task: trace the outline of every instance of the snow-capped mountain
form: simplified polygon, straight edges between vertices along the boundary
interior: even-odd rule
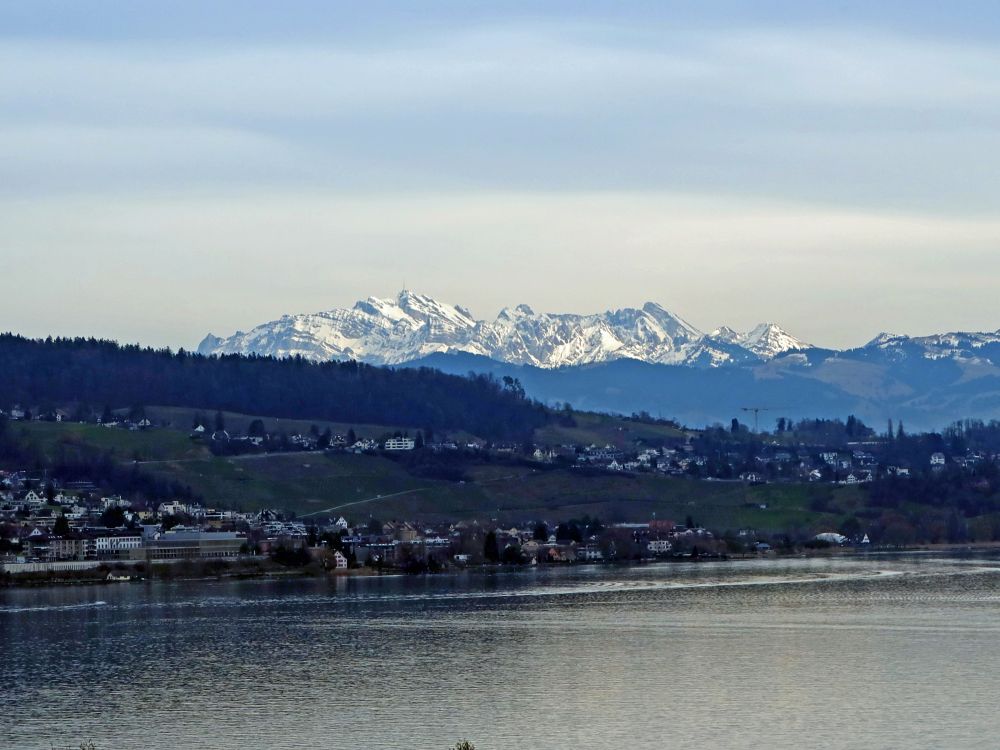
[[[863,352],[870,357],[877,356],[893,361],[915,358],[929,360],[951,360],[965,364],[984,364],[1000,366],[1000,331],[994,332],[955,332],[915,337],[886,333],[881,333],[856,352]]]
[[[764,360],[771,359],[787,351],[807,349],[812,347],[788,333],[774,323],[761,323],[750,331],[743,333],[735,331],[728,327],[723,327],[712,332],[709,337],[743,347]]]
[[[300,355],[311,360],[354,359],[375,364],[400,364],[441,352],[464,352],[484,356],[504,363],[551,368],[633,359],[651,363],[708,367],[761,362],[788,351],[811,348],[772,323],[762,324],[745,334],[723,327],[707,335],[659,305],[649,301],[641,309],[629,308],[588,315],[536,313],[526,305],[503,309],[493,321],[475,320],[469,310],[404,290],[394,299],[367,298],[350,308],[283,317],[222,339],[209,333],[197,348],[202,354],[251,353],[281,357]]]

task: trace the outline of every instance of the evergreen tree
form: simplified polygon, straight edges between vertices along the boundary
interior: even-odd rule
[[[215,426],[215,431],[217,432],[225,430],[225,421],[224,416],[221,410],[217,410],[215,416],[214,422]]]
[[[488,562],[495,563],[499,561],[499,553],[496,533],[493,529],[486,533],[484,540],[484,550],[483,548],[484,557]]]
[[[64,513],[61,513],[56,519],[53,528],[53,535],[62,537],[70,533],[70,528],[69,523]]]

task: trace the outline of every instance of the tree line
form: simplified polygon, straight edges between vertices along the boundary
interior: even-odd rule
[[[354,361],[314,363],[298,357],[280,359],[255,355],[204,355],[129,345],[92,338],[51,338],[36,340],[6,333],[0,336],[0,409],[16,404],[41,408],[88,404],[98,410],[105,406],[124,408],[138,403],[230,411],[276,417],[396,425],[435,430],[461,429],[493,439],[524,439],[551,417],[543,405],[527,398],[518,382],[503,383],[490,375],[453,376],[428,368],[393,369],[362,364]]]

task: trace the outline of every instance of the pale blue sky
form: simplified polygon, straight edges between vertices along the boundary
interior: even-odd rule
[[[904,333],[1000,328],[1000,12],[995,3],[845,2],[588,3],[54,2],[0,3],[0,254],[9,281],[0,299],[0,327],[32,335],[83,334],[190,347],[208,330],[223,334],[289,313],[343,306],[369,294],[392,295],[403,285],[469,307],[480,318],[522,301],[539,310],[587,312],[657,300],[703,329],[775,320],[814,344],[859,345],[883,328]]]

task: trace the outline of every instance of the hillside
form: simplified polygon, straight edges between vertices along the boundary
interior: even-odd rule
[[[214,458],[150,464],[145,469],[188,485],[211,502],[251,509],[268,507],[288,509],[299,514],[338,514],[357,519],[369,517],[438,520],[473,519],[519,520],[542,517],[553,519],[579,517],[587,514],[610,520],[647,520],[652,517],[682,519],[689,515],[716,528],[752,527],[777,531],[814,525],[827,518],[834,522],[840,516],[810,511],[813,496],[832,495],[836,509],[852,510],[860,504],[859,492],[853,488],[822,488],[804,485],[773,485],[747,486],[741,483],[702,482],[645,475],[586,474],[572,469],[542,469],[510,464],[473,464],[466,471],[468,479],[460,483],[422,478],[409,473],[403,465],[382,456],[299,454],[278,456]]]
[[[50,339],[38,341],[8,334],[0,337],[0,410],[17,405],[46,410],[73,403],[75,408],[99,414],[102,409],[151,404],[209,410],[223,410],[274,417],[347,423],[396,425],[425,430],[463,430],[492,439],[523,439],[548,421],[546,408],[525,398],[524,393],[514,382],[504,384],[487,376],[448,375],[426,368],[394,370],[350,362],[311,363],[304,360],[232,355],[218,357],[140,348],[91,339]]]
[[[379,456],[309,452],[216,457],[181,429],[125,430],[67,423],[23,422],[9,424],[9,432],[51,460],[72,448],[87,454],[92,448],[110,452],[123,468],[150,476],[159,487],[187,486],[207,504],[247,509],[280,508],[302,515],[345,515],[351,518],[468,519],[512,521],[534,518],[565,519],[588,514],[610,520],[647,520],[652,517],[682,519],[690,515],[717,528],[751,527],[777,531],[835,524],[843,512],[854,510],[863,500],[858,488],[836,488],[801,485],[764,485],[672,479],[645,474],[622,475],[494,460],[463,460],[464,482],[423,477],[403,460]],[[593,436],[626,436],[631,429],[654,430],[647,437],[665,434],[670,428],[640,425],[597,415],[582,415],[581,426],[570,430]],[[830,514],[811,511],[820,496],[830,501]],[[152,414],[185,416],[185,411],[150,407]],[[254,417],[229,413],[227,420],[234,424]],[[387,430],[380,425],[360,427],[377,435]]]

